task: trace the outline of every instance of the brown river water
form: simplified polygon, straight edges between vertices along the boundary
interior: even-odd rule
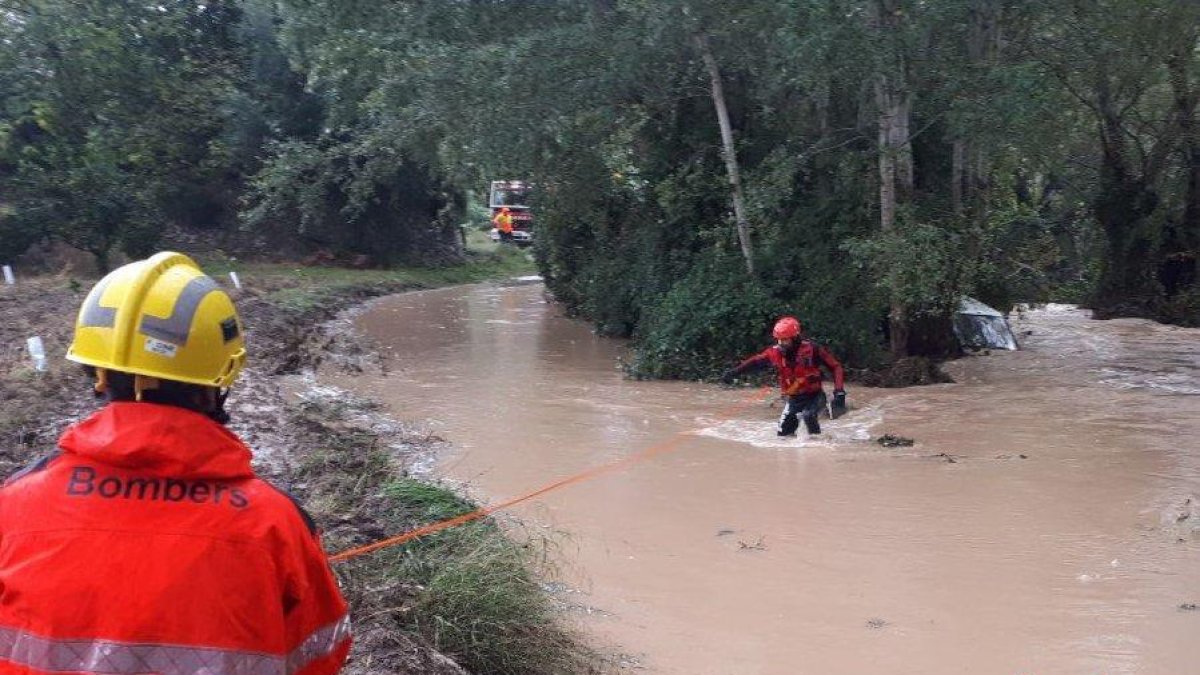
[[[584,630],[635,668],[654,673],[1200,673],[1200,588],[1200,332],[1137,320],[1090,321],[1084,311],[1053,305],[1013,319],[1024,350],[968,357],[947,365],[957,383],[892,391],[848,386],[851,411],[813,438],[776,439],[777,403],[739,404],[756,391],[693,383],[629,381],[617,367],[624,343],[596,337],[584,323],[566,319],[537,284],[512,287],[472,286],[385,297],[354,321],[385,354],[384,374],[320,374],[322,381],[386,403],[393,417],[418,422],[455,446],[430,470],[487,504],[525,493],[563,477],[668,443],[663,454],[540,496],[510,510],[527,528],[550,532],[556,540],[564,599]],[[886,432],[916,439],[913,448],[882,448],[872,440]]]

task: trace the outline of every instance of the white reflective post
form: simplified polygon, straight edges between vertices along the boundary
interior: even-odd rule
[[[15,285],[15,279],[14,274],[12,268],[8,265],[4,265],[2,269],[3,269],[3,274],[5,281],[8,285]]]
[[[40,371],[46,371],[46,356],[42,339],[38,336],[34,336],[27,339],[27,349],[33,361],[35,370]]]
[[[240,290],[242,286],[238,277],[237,273],[233,271],[229,272],[229,276],[231,280],[235,287]]]

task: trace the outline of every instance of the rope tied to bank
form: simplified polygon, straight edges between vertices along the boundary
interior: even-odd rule
[[[406,543],[415,539],[471,522],[556,490],[613,472],[675,450],[692,431],[688,430],[676,433],[666,440],[623,458],[587,469],[542,486],[534,490],[464,514],[425,525],[394,536],[336,553],[328,558],[331,563],[344,562],[386,548]],[[719,422],[729,419],[742,410],[767,398],[770,393],[770,387],[764,387],[757,395],[744,398],[736,404],[718,411],[716,417]]]

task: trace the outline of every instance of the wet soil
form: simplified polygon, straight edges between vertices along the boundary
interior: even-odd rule
[[[61,358],[70,343],[75,313],[86,294],[87,286],[66,277],[43,277],[34,279],[22,279],[19,286],[0,285],[0,475],[8,475],[31,459],[51,450],[64,423],[84,415],[95,408],[79,368]],[[48,357],[46,372],[37,372],[27,351],[26,339],[33,336],[42,337]]]

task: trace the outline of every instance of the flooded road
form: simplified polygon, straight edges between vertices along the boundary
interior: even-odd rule
[[[1051,306],[1013,322],[1025,351],[966,358],[948,366],[956,384],[888,391],[849,386],[850,414],[826,426],[820,439],[776,439],[773,426],[779,410],[764,401],[729,409],[756,392],[689,383],[626,381],[617,366],[623,345],[593,336],[585,324],[564,319],[533,285],[508,288],[475,286],[396,296],[378,301],[355,322],[385,353],[385,372],[353,376],[322,372],[321,380],[385,402],[396,418],[421,421],[457,447],[434,470],[485,503],[500,501],[569,475],[668,442],[668,451],[629,467],[544,495],[513,510],[527,525],[562,531],[560,555],[574,613],[586,630],[653,673],[826,673],[1200,672],[1200,612],[1180,608],[1200,599],[1200,332],[1135,320],[1090,322],[1080,310]],[[915,439],[915,447],[884,449],[870,440],[887,432]]]

